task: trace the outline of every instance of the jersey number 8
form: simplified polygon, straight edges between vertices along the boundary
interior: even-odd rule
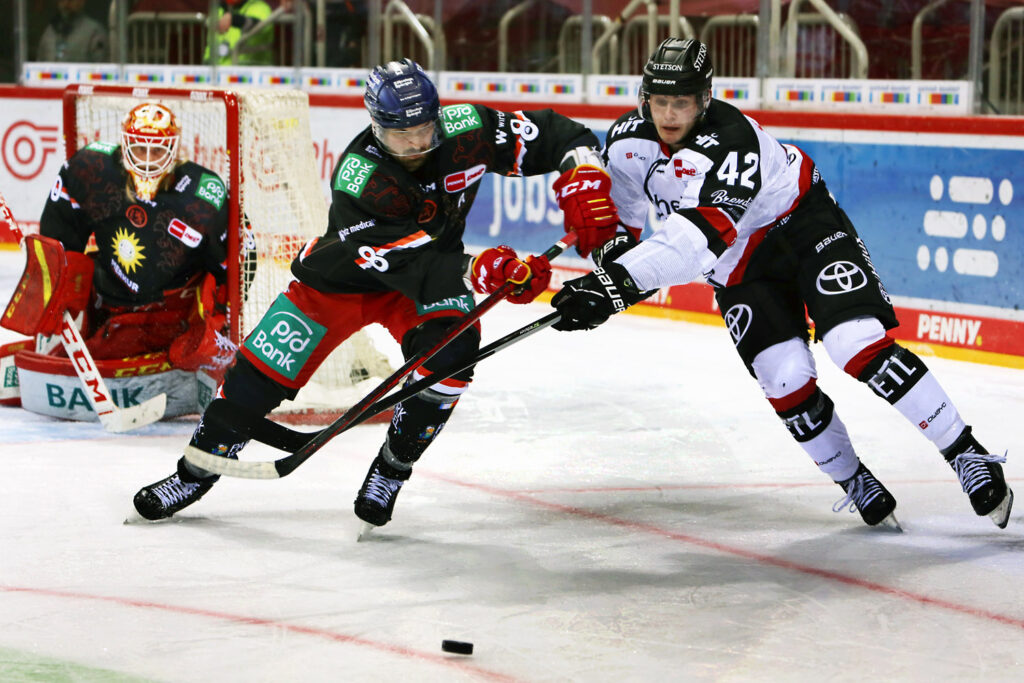
[[[361,246],[357,251],[364,261],[360,266],[363,269],[373,268],[381,272],[386,272],[389,267],[389,263],[370,246]]]

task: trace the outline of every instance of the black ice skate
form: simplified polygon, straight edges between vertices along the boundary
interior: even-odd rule
[[[1013,492],[1006,484],[1000,463],[1006,462],[1005,456],[990,455],[972,435],[970,425],[961,434],[953,445],[941,452],[957,475],[963,490],[968,495],[974,511],[980,516],[987,516],[1000,528],[1006,528],[1013,501]]]
[[[399,470],[389,465],[379,454],[372,463],[354,502],[355,515],[368,524],[379,527],[385,525],[391,518],[397,496],[403,484],[411,475],[411,469]]]
[[[183,479],[181,472],[183,468],[179,463],[179,470],[167,477],[138,491],[133,500],[134,506],[140,516],[151,521],[165,519],[197,501],[210,490],[220,476],[215,476],[199,479],[185,472]]]
[[[839,483],[847,495],[833,506],[833,510],[838,512],[848,507],[851,512],[858,510],[867,526],[880,526],[897,531],[903,531],[893,513],[896,506],[896,500],[865,466],[862,462],[852,477]]]

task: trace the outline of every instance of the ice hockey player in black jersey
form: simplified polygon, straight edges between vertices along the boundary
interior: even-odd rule
[[[522,259],[508,246],[491,247],[473,259],[466,254],[462,242],[466,219],[485,172],[526,176],[561,171],[559,204],[566,212],[567,228],[613,229],[619,220],[608,197],[610,182],[601,167],[598,139],[589,129],[550,110],[505,112],[474,104],[441,105],[434,85],[418,65],[407,59],[375,67],[369,75],[364,99],[372,124],[359,133],[341,156],[332,176],[332,202],[325,234],[304,246],[291,265],[296,280],[282,293],[244,343],[218,394],[263,415],[297,393],[324,358],[341,342],[362,327],[377,321],[391,332],[407,358],[433,346],[451,326],[475,307],[472,291],[489,294],[509,280],[521,284],[509,300],[527,304],[548,286],[551,268],[544,257]],[[426,448],[436,439],[473,376],[469,369],[397,405],[387,435],[355,499],[356,516],[378,527],[390,521],[397,494]],[[136,510],[146,519],[166,518],[199,499],[217,479],[181,459],[174,475],[142,489],[135,497]],[[479,349],[479,328],[471,328],[413,373],[413,381],[471,359]],[[200,421],[190,444],[213,454],[235,456],[245,443],[229,429]],[[583,176],[593,182],[570,181]]]
[[[40,236],[47,249],[56,249],[66,258],[63,279],[75,278],[74,297],[45,303],[46,309],[68,310],[79,319],[86,345],[96,359],[123,359],[156,352],[167,352],[170,364],[182,370],[211,369],[219,362],[219,370],[233,357],[233,346],[220,332],[226,319],[217,304],[225,301],[227,214],[225,185],[215,172],[187,160],[179,154],[181,128],[175,115],[166,105],[148,101],[129,110],[122,123],[120,141],[93,141],[65,162],[49,194],[40,219]],[[36,316],[50,326],[36,328],[33,333],[55,335],[59,329],[59,316]],[[60,288],[57,297],[64,298],[70,289]]]
[[[1013,499],[1000,465],[1006,458],[988,454],[965,424],[952,401],[919,357],[895,342],[887,331],[898,324],[889,298],[853,225],[832,197],[812,160],[797,147],[779,142],[733,106],[711,97],[712,63],[708,47],[696,40],[663,40],[644,68],[637,109],[620,117],[610,129],[603,154],[613,183],[611,195],[626,229],[593,251],[598,269],[566,284],[551,302],[563,314],[557,330],[590,329],[642,298],[644,291],[689,282],[702,274],[714,289],[717,302],[740,357],[791,434],[824,473],[841,486],[846,494],[834,509],[857,509],[867,525],[895,525],[895,499],[858,458],[831,399],[818,386],[804,310],[815,323],[814,333],[834,363],[896,408],[916,429],[935,444],[955,472],[977,515],[988,515],[1001,529],[1006,526]],[[651,203],[662,224],[647,240],[635,243]]]

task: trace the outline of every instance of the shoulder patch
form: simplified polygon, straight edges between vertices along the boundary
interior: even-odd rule
[[[221,179],[216,175],[209,173],[203,173],[199,180],[195,194],[208,202],[220,210],[226,198],[226,189]]]
[[[482,124],[481,117],[475,107],[469,104],[456,104],[443,107],[441,111],[441,119],[445,137],[450,138],[470,130],[481,128]]]
[[[354,197],[360,197],[369,179],[377,167],[377,163],[373,162],[358,154],[350,153],[344,157],[338,169],[334,180],[333,189],[344,192]]]
[[[94,141],[86,146],[84,149],[109,155],[113,155],[120,145],[117,144],[99,141]]]

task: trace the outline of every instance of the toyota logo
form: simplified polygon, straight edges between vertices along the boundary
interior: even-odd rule
[[[41,173],[50,154],[57,152],[58,126],[35,126],[31,122],[22,120],[12,124],[5,133],[2,140],[2,156],[4,165],[13,177],[23,181],[32,179]]]
[[[734,344],[738,345],[740,341],[748,330],[752,321],[753,315],[751,308],[745,304],[737,304],[728,309],[723,316],[726,326],[733,339]]]
[[[860,267],[850,261],[836,261],[823,268],[817,277],[816,284],[817,290],[824,295],[836,295],[854,291],[863,287],[867,284],[867,276]]]

